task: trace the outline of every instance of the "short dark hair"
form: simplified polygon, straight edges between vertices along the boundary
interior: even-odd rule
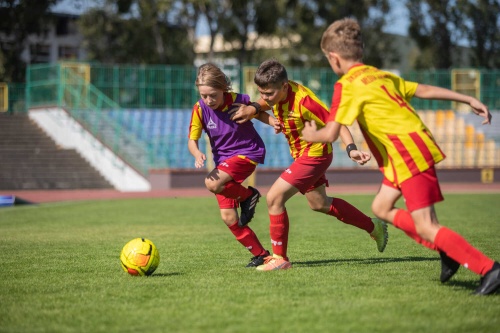
[[[286,82],[288,82],[288,77],[287,72],[284,66],[275,59],[268,59],[260,64],[255,74],[254,78],[254,82],[257,86],[265,88],[271,85],[276,86]]]

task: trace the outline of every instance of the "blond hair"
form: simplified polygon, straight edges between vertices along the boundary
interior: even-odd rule
[[[321,43],[321,48],[324,53],[334,52],[339,54],[343,58],[347,60],[360,61],[363,55],[363,46],[361,30],[359,23],[354,18],[345,18],[333,22],[325,31],[322,36]]]
[[[232,90],[231,83],[230,79],[226,76],[220,68],[214,64],[210,63],[207,63],[199,67],[195,84],[197,87],[202,86],[207,86],[227,92]]]

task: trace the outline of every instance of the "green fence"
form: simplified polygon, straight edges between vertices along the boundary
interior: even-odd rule
[[[91,68],[91,82],[94,86],[105,94],[124,108],[145,108],[149,109],[162,108],[190,108],[198,98],[198,94],[194,84],[196,77],[196,69],[191,66],[118,66],[93,65]]]
[[[26,103],[26,84],[22,83],[9,83],[8,86],[8,112],[13,113],[23,113],[27,112]]]
[[[161,108],[190,108],[199,97],[194,85],[196,74],[196,68],[192,66],[136,66],[91,64],[89,68],[89,83],[106,96],[123,108],[156,109]],[[14,112],[24,111],[29,107],[52,105],[65,106],[60,84],[61,74],[61,68],[65,68],[63,64],[40,64],[28,66],[27,75],[27,90],[23,84],[9,84],[9,111]],[[325,104],[330,105],[333,87],[337,77],[330,68],[302,68],[290,67],[288,70],[290,79],[300,82],[311,88]],[[479,74],[477,95],[492,110],[500,110],[500,70],[476,70]],[[435,70],[433,71],[418,71],[402,74],[405,79],[422,83],[441,86],[447,88],[453,88],[452,70]],[[235,89],[249,94],[254,98],[259,97],[252,81],[256,66],[243,66],[232,79]],[[452,102],[423,100],[415,98],[411,102],[417,110],[429,110],[452,109]]]
[[[196,68],[187,66],[151,66],[145,67],[93,65],[91,69],[91,83],[101,91],[124,108],[139,108],[146,109],[169,108],[190,108],[199,97],[194,85],[196,74]],[[288,71],[290,79],[297,81],[311,88],[326,105],[330,105],[334,84],[338,78],[330,68],[302,68],[290,67]],[[478,95],[492,110],[500,110],[500,71],[492,71],[481,70]],[[440,70],[438,71],[419,71],[407,73],[402,75],[405,79],[418,82],[452,89],[452,72],[448,70]],[[258,98],[257,90],[253,82],[253,77],[256,67],[244,66],[240,69],[239,77],[233,77],[233,87],[242,92],[248,93],[254,99]],[[429,110],[452,109],[452,103],[447,101],[437,101],[425,100],[414,98],[411,103],[418,110]]]
[[[191,157],[185,148],[187,143],[180,143],[180,138],[187,139],[189,112],[199,96],[194,84],[197,68],[189,66],[112,66],[76,63],[42,64],[29,66],[26,84],[9,85],[9,107],[15,112],[23,112],[29,108],[55,106],[64,108],[95,136],[136,169],[146,176],[151,168],[192,167]],[[470,70],[465,72],[465,79],[456,77],[451,71],[420,71],[402,75],[408,80],[449,88],[472,89],[493,110],[500,110],[500,71],[486,71]],[[334,84],[338,78],[329,68],[288,68],[290,79],[300,82],[311,88],[326,105],[330,105]],[[464,164],[462,155],[458,156],[450,167],[473,166],[477,164],[476,152],[486,151],[483,155],[488,156],[486,165],[500,165],[500,151],[497,153],[498,139],[490,133],[479,133],[471,132],[468,139],[474,147],[470,151],[470,164]],[[259,96],[253,81],[256,66],[245,66],[238,71],[233,71],[232,79],[235,90],[247,93],[255,100]],[[415,98],[412,102],[416,109],[430,111],[426,123],[437,117],[436,124],[440,124],[439,118],[446,113],[433,111],[454,109],[451,102],[422,100]],[[349,161],[344,164],[338,157],[332,167],[349,167],[353,164]],[[158,123],[171,124],[167,129],[155,127]],[[287,153],[287,147],[277,146],[276,151]],[[464,144],[459,144],[454,150],[461,154]],[[270,137],[265,142],[270,148],[274,147]],[[286,162],[286,157],[280,157],[277,162]],[[439,135],[444,128],[438,128],[435,132]],[[442,137],[440,142],[453,143]],[[182,146],[179,152],[171,148]],[[461,123],[459,128],[465,129],[465,124]],[[151,122],[144,121],[148,116]]]

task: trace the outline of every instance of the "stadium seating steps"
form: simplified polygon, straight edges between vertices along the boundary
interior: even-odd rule
[[[30,120],[26,114],[11,115],[0,112],[0,165],[0,190],[7,190],[69,189],[99,189],[112,188],[111,184],[74,150],[70,149],[59,149],[55,142]]]
[[[500,153],[494,142],[500,140],[500,129],[496,126],[480,126],[481,122],[478,117],[472,114],[460,114],[451,110],[425,110],[417,112],[421,118],[433,134],[448,158],[438,167],[453,167],[498,166]],[[152,167],[157,168],[193,168],[193,158],[189,153],[187,147],[191,110],[183,109],[123,109],[110,111],[108,115],[138,139],[144,143],[156,162]],[[271,127],[255,120],[254,125],[263,138],[267,149],[266,162],[260,167],[277,168],[283,168],[288,166],[292,160],[286,140],[282,135],[276,135]],[[356,167],[345,154],[337,153],[334,158],[333,167]],[[356,143],[365,150],[369,149],[356,123],[350,127]],[[339,152],[345,149],[344,145],[339,141],[335,143],[334,151]],[[201,137],[200,142],[200,148],[206,151],[206,137]],[[376,167],[372,160],[367,167]]]

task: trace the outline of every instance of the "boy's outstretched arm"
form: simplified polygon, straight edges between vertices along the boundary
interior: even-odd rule
[[[341,125],[340,123],[333,121],[327,122],[323,128],[318,131],[317,126],[314,120],[309,121],[311,122],[305,122],[304,127],[302,131],[302,139],[309,142],[320,142],[324,143],[326,142],[330,143],[335,142],[338,138],[340,133]]]
[[[354,142],[354,139],[348,127],[344,125],[341,125],[339,135],[341,138],[342,142],[346,145],[349,158],[354,161],[360,165],[363,165],[368,162],[371,158],[371,154],[367,152],[362,151],[358,149]]]
[[[240,124],[252,119],[258,115],[262,111],[266,111],[271,109],[265,102],[262,98],[255,102],[251,103],[250,105],[246,105],[238,103],[233,104],[234,108],[228,111],[231,116],[231,120],[235,121],[235,122]],[[239,106],[238,108],[235,106]]]
[[[483,124],[491,124],[491,120],[492,116],[488,109],[489,108],[474,97],[463,94],[444,88],[430,85],[422,84],[418,84],[416,91],[414,96],[419,98],[426,99],[450,100],[452,101],[464,103],[470,105],[474,113],[484,118]]]

